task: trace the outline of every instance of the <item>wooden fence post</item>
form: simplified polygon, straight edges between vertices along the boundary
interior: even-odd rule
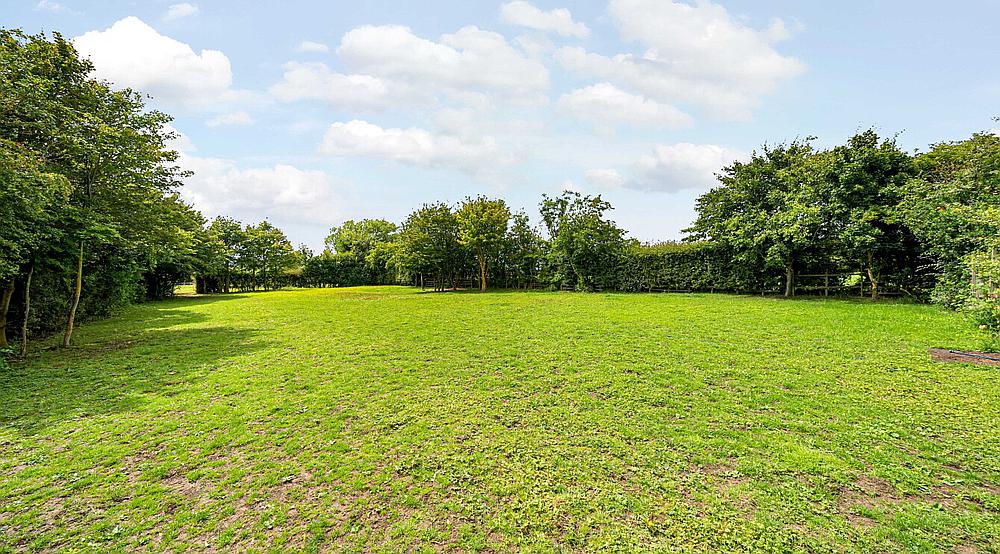
[[[989,290],[990,295],[994,295],[995,291],[993,276],[996,267],[995,260],[995,247],[991,247],[991,262],[990,266],[991,270],[989,276],[989,280],[988,284]]]

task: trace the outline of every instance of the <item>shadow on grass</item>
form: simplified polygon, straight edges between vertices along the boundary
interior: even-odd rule
[[[417,289],[416,294],[483,295],[502,295],[531,293],[538,294],[601,295],[656,297],[697,297],[744,298],[770,300],[793,303],[802,302],[836,302],[867,305],[876,304],[925,304],[910,296],[881,297],[877,299],[866,297],[839,295],[824,296],[820,295],[801,294],[791,297],[786,297],[781,294],[770,294],[762,295],[758,293],[718,291],[681,291],[659,292],[607,290],[599,291],[556,290],[547,288],[529,289],[493,288],[482,291],[478,288],[468,289],[467,288],[438,290],[429,289]]]
[[[266,346],[255,330],[224,327],[177,328],[176,326],[206,321],[205,314],[169,308],[170,302],[165,302],[146,317],[128,322],[103,322],[110,327],[96,334],[93,341],[68,349],[50,349],[17,363],[0,373],[0,426],[28,434],[43,433],[48,426],[68,418],[117,413],[138,409],[153,396],[169,396],[184,390],[219,366],[226,359],[258,351]]]
[[[220,301],[232,300],[245,298],[252,293],[247,292],[186,295],[176,295],[167,299],[151,301],[149,305],[178,303],[185,305],[189,305],[208,304]]]

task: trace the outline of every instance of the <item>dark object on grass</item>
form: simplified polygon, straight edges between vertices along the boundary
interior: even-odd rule
[[[993,354],[982,352],[971,352],[933,348],[928,350],[934,361],[943,362],[960,362],[994,366],[1000,366],[1000,354]]]
[[[957,351],[955,350],[949,350],[949,353],[956,354],[964,356],[972,357],[999,362],[1000,362],[1000,358],[996,357],[993,357],[975,353]]]

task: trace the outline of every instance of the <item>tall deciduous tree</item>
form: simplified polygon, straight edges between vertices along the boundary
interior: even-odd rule
[[[450,207],[445,203],[426,204],[409,215],[402,227],[397,242],[398,246],[393,250],[395,264],[412,274],[421,274],[428,273],[436,276],[436,288],[443,290],[447,281],[454,287],[462,262],[463,255],[459,241],[458,221]]]
[[[531,226],[527,214],[520,212],[513,215],[506,239],[504,248],[505,270],[509,283],[518,287],[525,287],[537,278],[542,258],[543,246],[544,241],[535,229]]]
[[[483,196],[468,198],[461,205],[456,214],[458,229],[459,242],[473,251],[478,263],[480,278],[480,289],[485,291],[487,287],[487,268],[491,261],[497,259],[503,246],[511,216],[509,208],[503,200],[487,198]]]
[[[227,293],[231,291],[233,273],[239,263],[239,257],[242,249],[242,245],[246,238],[246,233],[242,224],[236,220],[226,217],[218,217],[210,223],[207,231],[211,238],[209,239],[218,245],[213,248],[218,248],[221,253],[221,291]]]
[[[83,284],[84,259],[87,243],[129,245],[153,242],[148,235],[160,227],[164,195],[180,185],[179,179],[184,175],[175,164],[177,154],[166,146],[174,136],[166,126],[171,118],[159,112],[146,109],[140,95],[129,90],[114,91],[107,84],[90,78],[92,65],[79,57],[72,45],[56,33],[51,40],[43,35],[28,36],[18,31],[0,31],[0,137],[21,145],[41,157],[48,170],[65,176],[73,185],[70,206],[60,224],[75,244],[74,285],[64,335],[64,346],[70,344]]]
[[[823,200],[817,196],[818,165],[824,162],[823,158],[811,159],[814,152],[808,139],[774,147],[765,146],[760,152],[755,152],[748,162],[737,161],[722,170],[718,177],[720,185],[700,197],[696,203],[697,219],[687,231],[694,238],[714,241],[730,249],[738,260],[748,264],[763,264],[784,269],[785,275],[785,296],[794,296],[797,265],[802,256],[817,244],[824,227]]]
[[[341,226],[333,227],[326,240],[327,250],[335,252],[340,258],[337,267],[344,268],[352,265],[355,269],[355,277],[346,281],[352,282],[360,277],[364,282],[383,283],[390,280],[385,251],[382,246],[391,243],[395,238],[398,229],[396,225],[388,221],[380,219],[364,219],[359,221],[347,220]]]
[[[606,212],[612,209],[612,205],[598,196],[585,196],[573,191],[564,191],[559,197],[544,196],[540,206],[541,217],[550,235],[550,248],[547,256],[554,284],[567,284],[576,288],[587,290],[614,286],[620,260],[626,249],[625,232],[614,223],[606,218]]]
[[[0,138],[0,348],[7,348],[7,327],[9,307],[15,291],[15,281],[27,268],[32,268],[39,249],[51,239],[52,227],[64,206],[70,191],[70,184],[60,175],[43,172],[40,158],[16,144]],[[25,291],[25,306],[29,298],[30,274],[34,269],[28,269],[22,285]]]
[[[390,242],[397,229],[396,225],[388,221],[380,219],[364,219],[358,221],[350,220],[346,221],[340,226],[331,228],[330,233],[326,239],[327,248],[339,254],[352,253],[361,260],[365,259],[378,243]]]
[[[296,265],[297,257],[294,249],[282,231],[267,221],[264,221],[255,226],[248,226],[245,231],[245,237],[242,247],[240,260],[251,274],[256,275],[256,282],[266,290],[274,288],[278,277],[285,271]]]
[[[912,261],[906,250],[914,243],[909,232],[901,223],[897,210],[905,183],[912,174],[913,163],[909,155],[899,149],[893,139],[883,140],[871,129],[853,136],[845,145],[836,147],[824,155],[830,160],[824,167],[818,196],[822,199],[828,228],[838,250],[846,259],[851,260],[866,273],[871,284],[871,296],[878,298],[881,275],[896,260]],[[828,257],[837,252],[827,250]]]

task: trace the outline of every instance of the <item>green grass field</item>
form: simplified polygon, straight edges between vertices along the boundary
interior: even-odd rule
[[[927,347],[976,348],[977,337],[962,317],[931,306],[834,300],[788,300],[716,295],[531,293],[426,293],[404,288],[357,288],[187,298],[135,307],[118,319],[84,325],[69,352],[39,342],[33,356],[0,375],[0,551],[66,550],[481,551],[909,551],[1000,552],[1000,368],[931,362]]]

